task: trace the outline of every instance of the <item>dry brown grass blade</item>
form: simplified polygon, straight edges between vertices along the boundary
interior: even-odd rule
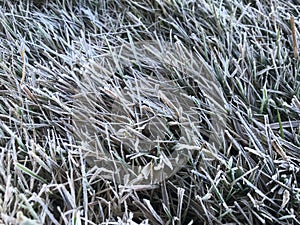
[[[290,18],[290,22],[292,30],[292,39],[293,45],[294,57],[297,61],[298,57],[299,53],[298,54],[298,49],[297,34],[297,30],[296,28],[294,16],[291,16]]]

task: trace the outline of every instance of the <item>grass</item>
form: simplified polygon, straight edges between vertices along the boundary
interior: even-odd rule
[[[102,1],[83,0],[77,1],[2,1],[0,11],[0,224],[296,224],[300,224],[299,153],[300,96],[299,53],[299,7],[296,1],[239,1],[235,0],[181,1],[122,1],[118,0]]]

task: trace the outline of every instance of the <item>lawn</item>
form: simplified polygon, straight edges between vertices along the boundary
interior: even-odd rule
[[[300,62],[298,49],[300,41],[300,4],[295,0],[250,1],[226,0],[115,0],[95,1],[91,0],[15,1],[0,0],[0,224],[79,224],[156,224],[160,225],[241,224],[300,224]]]

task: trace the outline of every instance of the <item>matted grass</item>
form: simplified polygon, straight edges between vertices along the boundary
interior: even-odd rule
[[[145,224],[300,224],[300,191],[299,187],[300,159],[300,99],[299,92],[300,83],[298,46],[300,21],[299,16],[300,7],[296,1],[227,1],[215,0],[175,1],[118,1],[65,0],[61,1],[0,1],[0,224]],[[157,114],[158,127],[166,140],[155,140],[155,151],[149,152],[139,148],[151,145],[151,129],[148,135],[135,116],[139,114],[143,109],[149,117]],[[131,177],[116,171],[120,168],[134,175],[150,176],[151,168],[171,168],[167,178],[159,182],[139,183],[131,182]],[[169,158],[176,151],[184,151],[187,162],[175,170]],[[158,84],[168,89],[169,96],[155,90]],[[190,108],[182,108],[181,102],[192,103]],[[100,163],[110,160],[112,167],[107,167]],[[171,100],[173,95],[180,96],[180,101]],[[120,115],[118,108],[125,110]],[[187,129],[185,138],[180,138]]]

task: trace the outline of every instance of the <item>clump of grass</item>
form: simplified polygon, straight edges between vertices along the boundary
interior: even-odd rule
[[[299,134],[300,96],[299,61],[297,49],[299,6],[293,1],[206,1],[91,1],[1,1],[0,16],[0,40],[1,46],[0,69],[0,221],[5,224],[14,224],[20,222],[20,216],[33,223],[48,224],[271,224],[299,224],[300,193],[299,184]],[[134,151],[138,141],[145,140],[147,135],[138,133],[123,133],[125,139],[120,140],[116,128],[120,124],[127,126],[138,123],[134,117],[143,106],[141,102],[144,96],[160,99],[159,103],[148,104],[148,116],[155,109],[167,106],[168,110],[160,111],[159,127],[168,141],[159,140],[154,152]],[[153,184],[131,184],[129,175],[138,175],[132,168],[140,167],[142,175],[148,174],[152,165],[172,168],[168,157],[176,150],[184,150],[186,162],[183,167],[173,171],[172,176]],[[166,95],[156,96],[155,82],[169,88],[169,93],[175,93],[191,105],[190,110],[180,111],[180,107]],[[181,135],[186,124],[191,131],[183,141],[175,135]],[[122,116],[111,106],[116,102],[126,111]],[[113,168],[95,162],[96,158],[101,163],[101,157],[112,162]],[[125,168],[128,173],[118,177],[120,167]],[[131,80],[144,82],[142,89]],[[189,115],[185,120],[180,120],[180,115]],[[135,109],[131,103],[134,99],[138,105]],[[112,155],[103,156],[104,150]]]

